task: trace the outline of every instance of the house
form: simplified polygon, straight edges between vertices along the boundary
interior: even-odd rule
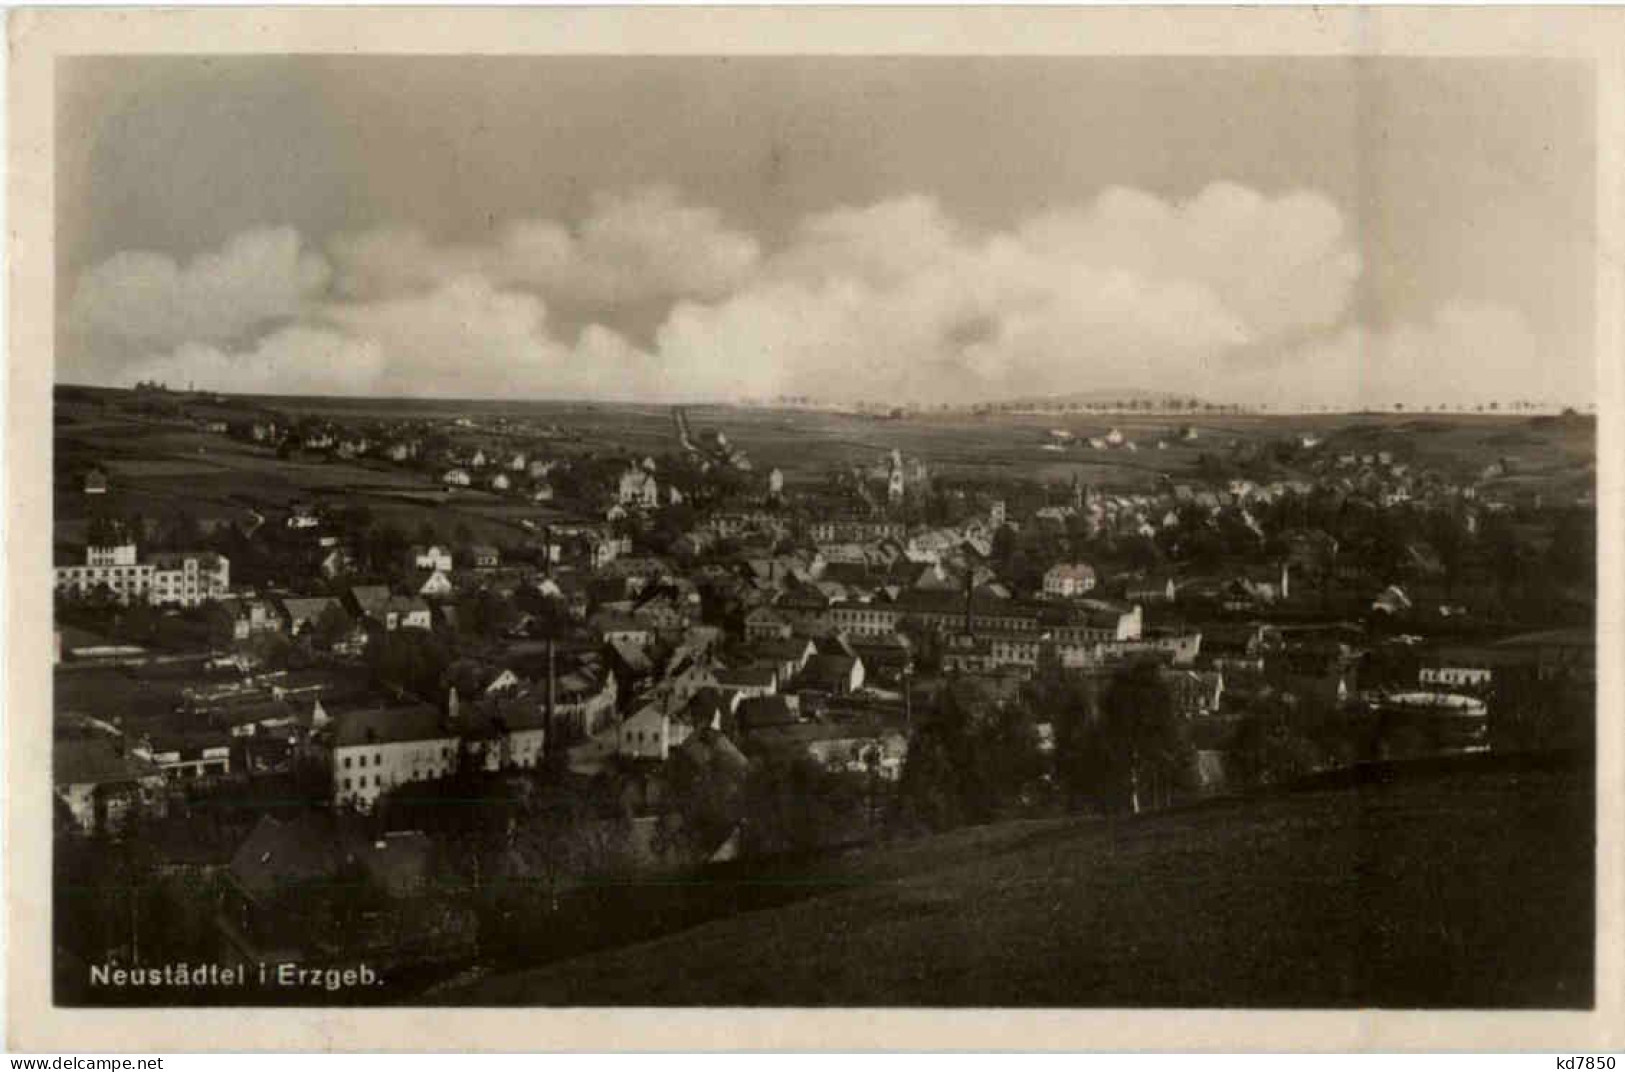
[[[653,509],[659,506],[659,493],[658,484],[652,474],[645,469],[635,466],[629,468],[620,478],[617,497],[619,503],[624,506]]]
[[[1047,570],[1043,579],[1043,591],[1049,596],[1067,598],[1083,595],[1096,587],[1097,579],[1095,569],[1086,563],[1059,563]]]
[[[116,601],[123,604],[152,602],[153,565],[138,562],[136,546],[133,540],[118,539],[105,545],[93,544],[85,548],[83,563],[59,562],[54,569],[55,586],[57,593],[83,597],[99,592],[109,594]]]
[[[99,734],[90,737],[55,740],[52,746],[53,790],[56,798],[64,806],[79,832],[87,834],[117,833],[126,817],[146,811],[160,805],[164,779],[161,770],[149,760],[129,752],[121,738]]]
[[[226,556],[213,552],[161,552],[149,556],[148,562],[151,567],[151,601],[156,604],[196,607],[207,601],[221,599],[230,591],[230,563]]]
[[[436,569],[427,577],[419,587],[417,593],[420,597],[429,598],[446,598],[452,596],[455,591],[455,587],[448,574],[444,570]]]
[[[492,490],[500,492],[510,490],[512,485],[511,480],[508,474],[503,472],[497,472],[490,478],[488,487]]]
[[[471,486],[472,480],[466,469],[460,468],[452,468],[444,473],[442,480],[445,485],[456,487],[466,487]]]
[[[454,691],[449,699],[448,725],[460,733],[464,753],[476,768],[492,772],[514,769],[535,769],[544,760],[548,718],[545,699],[520,689],[512,670],[504,670],[484,689],[486,694],[462,711]]]
[[[449,548],[438,545],[432,545],[427,547],[414,547],[412,553],[415,567],[420,570],[435,570],[449,573],[453,568],[453,555]]]
[[[392,596],[385,606],[381,620],[385,631],[394,631],[398,629],[419,629],[427,631],[432,629],[432,610],[422,598],[412,597]]]
[[[1413,606],[1411,600],[1401,586],[1391,585],[1384,589],[1376,596],[1371,605],[1371,610],[1375,613],[1390,615],[1396,615],[1409,612]]]
[[[335,546],[328,550],[321,559],[318,565],[319,570],[323,577],[330,580],[349,573],[354,570],[356,563],[355,558],[348,548],[341,546]]]
[[[280,611],[270,600],[245,595],[228,597],[218,600],[221,609],[230,616],[234,640],[245,640],[262,633],[283,631],[284,624]]]
[[[84,477],[82,486],[84,495],[101,495],[106,493],[108,488],[107,474],[98,468],[91,468]]]
[[[1418,684],[1424,687],[1445,687],[1453,689],[1488,689],[1493,683],[1494,671],[1488,660],[1466,655],[1442,652],[1426,658],[1418,673]]]
[[[840,654],[819,654],[809,658],[796,682],[798,687],[809,688],[835,695],[845,695],[862,689],[865,679],[865,669],[862,659],[855,656]]]
[[[752,645],[750,652],[756,664],[774,667],[779,680],[790,680],[800,674],[812,657],[817,654],[817,648],[811,639],[785,636],[758,640]]]
[[[664,762],[674,748],[679,747],[694,731],[695,727],[671,713],[669,697],[643,705],[620,726],[618,740],[620,753],[630,757]]]
[[[727,692],[737,694],[741,700],[777,694],[779,681],[777,671],[769,666],[746,666],[718,670],[715,674],[717,686]]]
[[[219,911],[214,918],[225,964],[264,971],[284,965],[358,963],[377,974],[398,965],[465,958],[474,948],[478,930],[473,910],[458,904],[432,881],[434,846],[424,832],[395,830],[370,838],[353,823],[335,816],[308,812],[291,818],[263,817],[233,855],[225,872]],[[348,911],[339,898],[359,883],[369,894],[365,911]]]
[[[380,621],[391,598],[391,593],[387,585],[357,585],[348,589],[344,597],[348,609],[354,616]]]
[[[772,727],[791,725],[801,722],[798,702],[795,697],[775,694],[755,696],[739,699],[734,708],[734,724],[739,733],[747,735]]]
[[[343,607],[338,599],[330,596],[304,598],[292,597],[281,599],[280,606],[283,620],[289,635],[297,637],[303,635],[315,627],[320,621],[323,615],[334,609],[343,614]]]
[[[654,642],[655,636],[653,628],[650,624],[613,611],[599,611],[588,620],[588,627],[596,632],[602,641],[607,644],[620,642],[640,647],[646,647]]]
[[[232,738],[229,732],[212,730],[192,731],[158,730],[134,743],[131,748],[132,754],[146,760],[157,767],[167,781],[202,781],[223,777],[231,773]]]
[[[531,501],[538,503],[545,503],[554,501],[555,493],[552,485],[545,481],[540,481],[534,485],[531,491]]]
[[[796,754],[808,756],[830,770],[850,774],[870,774],[887,781],[897,781],[901,776],[907,752],[907,739],[903,734],[885,730],[873,724],[832,724],[804,722],[764,726],[748,736],[749,751],[758,754]]]
[[[292,529],[299,530],[314,528],[319,526],[321,522],[312,503],[304,502],[294,502],[289,505],[289,513],[285,521],[285,527]]]
[[[1185,669],[1165,669],[1160,671],[1159,676],[1173,701],[1175,711],[1185,718],[1211,717],[1219,712],[1223,694],[1224,684],[1223,674],[1217,671],[1197,671]]]
[[[439,711],[426,703],[396,707],[368,706],[334,713],[327,743],[333,803],[368,811],[382,794],[405,783],[440,778],[454,771],[460,749],[460,736],[447,726]]]
[[[474,568],[483,570],[494,569],[500,565],[500,553],[496,547],[486,544],[476,544],[469,549],[469,558]]]

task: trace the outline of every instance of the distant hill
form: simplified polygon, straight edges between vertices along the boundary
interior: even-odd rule
[[[1144,408],[1179,410],[1198,410],[1211,408],[1209,400],[1190,395],[1165,391],[1155,391],[1139,388],[1120,389],[1095,389],[1044,395],[1021,396],[999,400],[988,400],[966,407],[974,409],[976,405],[1006,408],[1062,409],[1076,407],[1128,405]]]

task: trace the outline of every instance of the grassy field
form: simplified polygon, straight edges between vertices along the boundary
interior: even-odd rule
[[[924,460],[937,475],[976,480],[1084,481],[1107,489],[1148,489],[1161,474],[1190,479],[1203,453],[1226,457],[1237,446],[1313,433],[1323,438],[1322,454],[1387,452],[1465,479],[1501,458],[1513,462],[1511,472],[1496,482],[1566,494],[1581,491],[1595,479],[1595,421],[1518,416],[1464,415],[1307,415],[995,414],[938,413],[888,421],[826,411],[690,406],[694,429],[718,428],[751,456],[760,475],[778,466],[792,486],[817,481],[832,467],[875,463],[893,449]],[[82,403],[59,401],[55,439],[59,535],[72,539],[75,523],[93,508],[168,517],[180,510],[227,516],[246,506],[280,508],[298,498],[364,503],[414,530],[425,520],[443,529],[466,523],[477,538],[503,542],[521,535],[520,518],[546,519],[515,501],[470,491],[443,503],[434,476],[376,463],[277,459],[269,449],[190,429],[113,415]],[[663,406],[544,402],[419,402],[403,400],[289,399],[278,403],[286,413],[356,420],[471,417],[483,422],[500,414],[562,433],[539,449],[542,455],[668,453],[677,449],[669,408]],[[1050,429],[1065,429],[1081,440],[1116,427],[1143,450],[1044,449]],[[104,467],[112,477],[110,492],[92,503],[75,482],[92,464]],[[1197,430],[1195,441],[1176,438],[1185,424]],[[1277,471],[1278,476],[1303,476],[1302,468]]]
[[[1003,825],[844,857],[805,881],[825,895],[709,923],[664,938],[485,981],[449,996],[458,1004],[903,1006],[1588,1007],[1592,996],[1592,803],[1585,771],[1501,771],[1285,795],[1111,823],[1094,819]]]

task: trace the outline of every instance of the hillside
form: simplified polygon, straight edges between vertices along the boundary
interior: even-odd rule
[[[990,828],[837,860],[827,885],[840,891],[722,920],[660,939],[482,982],[439,998],[459,1004],[904,1006],[1583,1007],[1591,1003],[1592,808],[1588,774],[1579,770],[1502,770],[1297,793],[1112,823],[1095,820]]]

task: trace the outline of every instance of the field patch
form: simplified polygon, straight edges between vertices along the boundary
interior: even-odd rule
[[[985,843],[968,855],[959,835],[823,861],[801,879],[827,892],[782,907],[745,913],[659,939],[485,981],[451,997],[459,1004],[660,1005],[1391,1008],[1589,1007],[1592,996],[1592,802],[1587,769],[1449,774],[1415,780],[1298,793],[1119,821],[1079,819],[1048,827],[986,828]]]
[[[215,475],[221,472],[220,467],[208,462],[157,458],[147,459],[109,460],[101,465],[111,476],[117,478],[144,479],[177,478],[204,475]]]

